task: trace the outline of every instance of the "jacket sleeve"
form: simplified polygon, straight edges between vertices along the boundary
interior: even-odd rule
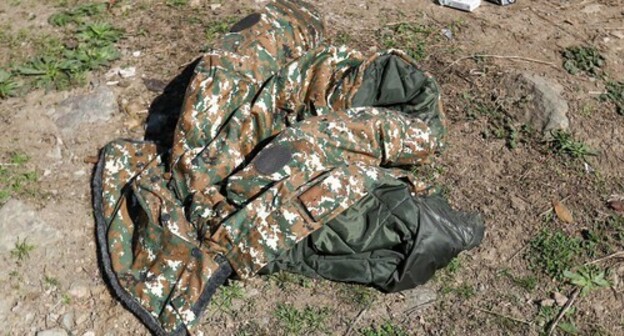
[[[317,174],[338,166],[357,164],[385,168],[414,165],[426,163],[435,151],[437,143],[424,122],[389,110],[373,108],[353,108],[343,113],[312,118],[284,131],[262,150],[246,168],[230,177],[227,187],[227,197],[235,203],[240,204],[255,197],[270,185],[294,175],[300,174],[309,180]]]

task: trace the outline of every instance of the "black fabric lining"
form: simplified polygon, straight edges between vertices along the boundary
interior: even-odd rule
[[[230,30],[231,33],[239,32],[244,30],[250,28],[259,22],[262,16],[258,13],[253,13],[244,18],[232,26]]]
[[[96,222],[96,235],[99,253],[100,264],[105,274],[105,278],[115,294],[124,305],[129,310],[146,325],[153,335],[159,335],[167,336],[167,333],[161,327],[159,322],[122,288],[112,268],[110,255],[106,238],[106,234],[108,229],[107,224],[103,215],[102,184],[102,176],[104,168],[105,154],[103,150],[100,155],[100,158],[95,170],[92,185],[94,211],[94,215]]]
[[[114,296],[148,328],[152,335],[159,336],[180,336],[189,334],[185,324],[180,325],[173,333],[168,334],[161,326],[160,322],[153,317],[146,309],[141,306],[139,302],[123,289],[111,265],[111,257],[108,249],[107,236],[108,226],[103,214],[102,182],[105,160],[105,152],[101,150],[99,161],[93,174],[92,185],[92,198],[94,209],[94,215],[96,223],[96,238],[98,253],[97,253],[101,269],[104,274],[103,278],[112,290]],[[233,272],[232,267],[223,256],[217,256],[216,260],[221,266],[212,276],[196,304],[193,306],[192,311],[199,317],[207,305],[219,286],[223,284],[230,276]]]

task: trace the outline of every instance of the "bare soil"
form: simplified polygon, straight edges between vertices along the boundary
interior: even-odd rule
[[[597,99],[606,82],[581,74],[574,76],[563,70],[561,50],[574,45],[595,45],[607,61],[603,71],[616,80],[624,80],[624,6],[620,0],[526,1],[504,7],[485,2],[471,14],[442,7],[430,1],[380,0],[321,0],[315,2],[326,18],[330,43],[344,43],[367,54],[384,48],[383,35],[401,23],[419,24],[432,30],[421,38],[426,46],[421,68],[431,71],[441,84],[446,111],[450,120],[447,149],[436,162],[435,177],[456,208],[481,212],[487,223],[487,234],[481,246],[460,256],[455,269],[442,271],[426,287],[438,292],[436,302],[412,311],[408,293],[383,294],[342,284],[280,276],[260,277],[239,285],[243,290],[222,307],[211,305],[197,331],[197,335],[288,335],[288,324],[275,313],[285,303],[301,310],[307,306],[332,312],[320,317],[322,326],[308,333],[334,335],[363,334],[363,329],[387,323],[412,335],[540,335],[555,316],[539,305],[556,291],[569,296],[575,288],[563,280],[555,281],[532,265],[530,241],[543,229],[561,230],[578,239],[616,214],[606,204],[611,196],[624,194],[624,116],[618,114],[613,104]],[[173,80],[199,56],[206,43],[206,28],[231,17],[240,17],[265,5],[265,0],[222,1],[190,1],[184,6],[167,6],[164,0],[120,0],[104,18],[126,32],[118,45],[123,56],[111,66],[137,68],[137,75],[110,86],[117,98],[120,110],[109,122],[84,125],[73,131],[62,131],[51,118],[56,105],[68,97],[83,95],[99,85],[106,85],[105,70],[89,74],[86,85],[66,91],[31,90],[21,96],[0,100],[0,162],[8,162],[11,153],[21,152],[31,157],[25,168],[38,172],[37,192],[12,196],[36,208],[38,216],[63,238],[56,244],[36,246],[27,258],[19,263],[10,253],[0,254],[0,282],[10,305],[2,332],[7,335],[33,335],[39,331],[63,327],[63,319],[73,315],[68,331],[73,335],[141,335],[149,332],[111,295],[101,278],[95,246],[90,184],[93,163],[88,160],[106,143],[117,138],[142,138],[148,110],[161,112],[177,108],[183,91],[162,95],[158,91],[169,82],[174,89],[184,85]],[[520,73],[536,74],[563,85],[570,108],[571,133],[598,153],[583,160],[555,154],[537,133],[529,134],[512,149],[505,138],[483,137],[492,126],[487,115],[470,116],[469,112],[517,88],[505,86],[508,79]],[[1,1],[0,20],[4,33],[14,37],[23,34],[15,44],[0,46],[0,68],[17,64],[34,56],[36,37],[61,32],[47,22],[48,15],[87,1]],[[579,297],[565,322],[573,323],[581,335],[624,335],[624,265],[615,258],[600,263],[612,285]],[[571,224],[552,217],[552,201],[563,201],[575,218]],[[595,254],[576,258],[576,267],[606,255],[597,249]],[[524,288],[511,279],[535,277],[536,288]],[[610,244],[613,253],[624,248],[622,241]],[[442,35],[442,29],[452,29],[452,40]],[[496,57],[465,58],[474,54],[506,56]]]

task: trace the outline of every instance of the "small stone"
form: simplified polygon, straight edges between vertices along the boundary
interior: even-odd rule
[[[119,74],[120,69],[119,67],[115,67],[113,68],[112,68],[104,74],[104,76],[107,80],[111,80],[113,78],[118,76]]]
[[[75,172],[74,171],[74,176],[79,177],[86,175],[86,172],[83,170],[79,170]]]
[[[209,7],[212,10],[216,10],[222,7],[222,4],[210,4]]]
[[[562,307],[568,302],[568,298],[560,293],[558,292],[554,292],[553,294],[553,298],[555,302],[558,306]]]
[[[551,299],[545,299],[541,301],[540,302],[540,306],[545,307],[553,307],[555,304],[555,300]]]
[[[562,94],[564,90],[563,86],[547,78],[531,74],[521,74],[506,81],[505,86],[508,100],[518,106],[516,118],[520,122],[530,125],[534,129],[541,131],[545,138],[551,138],[551,131],[561,130],[565,131],[569,129],[569,120],[567,116],[569,109],[568,101],[563,98]]]
[[[0,253],[9,253],[15,246],[18,240],[34,247],[33,252],[38,250],[46,246],[54,245],[60,237],[59,232],[41,219],[41,216],[35,209],[19,200],[11,199],[0,208],[0,248]]]
[[[64,314],[62,318],[61,325],[67,330],[71,330],[74,326],[74,316],[73,312],[69,312],[69,313]]]
[[[58,328],[54,328],[56,329],[51,329],[43,331],[40,331],[36,333],[36,336],[68,336],[67,332],[65,330]]]
[[[98,86],[95,90],[88,94],[80,96],[71,97],[60,103],[53,113],[57,126],[63,130],[76,129],[82,124],[106,121],[114,116],[118,109],[117,101],[114,93],[108,86]]]
[[[429,305],[437,300],[437,295],[435,291],[429,288],[425,287],[418,287],[404,293],[406,297],[405,300],[408,310],[412,310],[415,311],[423,308]]]
[[[84,333],[83,336],[94,336],[96,335],[94,331],[88,331]]]
[[[582,12],[586,14],[593,14],[601,12],[604,6],[599,4],[591,4],[593,5],[589,5],[583,8],[581,11]]]
[[[123,79],[134,77],[136,74],[136,67],[130,67],[126,68],[123,68],[119,70],[119,74]]]
[[[142,54],[142,52],[140,51],[134,51],[132,54],[133,57],[137,58],[141,56]]]
[[[91,294],[90,293],[88,286],[84,284],[80,283],[75,283],[71,285],[69,290],[68,293],[74,297],[81,299],[87,297]]]
[[[81,325],[85,323],[89,319],[90,315],[91,314],[86,312],[81,314],[76,318],[75,324],[80,326]]]
[[[449,40],[453,40],[453,34],[452,30],[445,28],[443,29],[442,30],[442,35],[446,37]]]

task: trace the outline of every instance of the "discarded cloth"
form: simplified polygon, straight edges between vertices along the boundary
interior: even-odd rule
[[[485,228],[479,217],[455,212],[411,168],[430,163],[430,159],[444,147],[445,121],[437,82],[400,50],[387,50],[366,58],[352,49],[323,44],[324,28],[317,11],[300,0],[277,0],[237,23],[196,66],[170,146],[146,141],[116,140],[104,147],[93,179],[94,203],[99,251],[105,276],[122,302],[156,335],[183,335],[194,327],[215,290],[231,276],[245,279],[259,274],[284,270],[333,280],[366,284],[388,292],[403,290],[423,283],[461,251],[479,245]]]

